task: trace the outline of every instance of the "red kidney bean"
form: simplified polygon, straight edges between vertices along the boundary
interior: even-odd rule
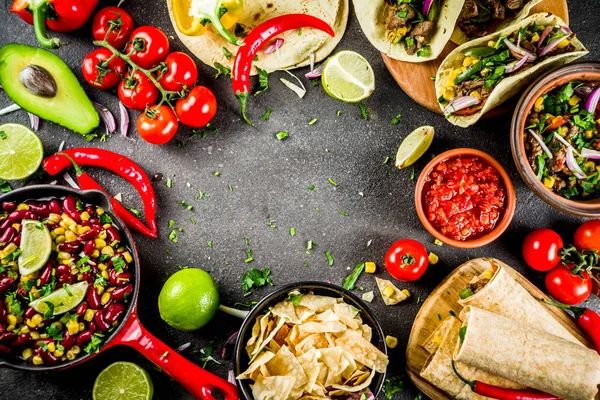
[[[32,340],[30,335],[28,334],[19,334],[10,344],[11,347],[18,347],[28,343]]]
[[[2,333],[6,331],[7,327],[6,323],[0,323],[0,333]]]
[[[17,295],[22,298],[28,298],[28,295],[23,287],[17,289]]]
[[[59,201],[55,199],[53,199],[49,202],[49,206],[51,213],[57,214],[61,215],[63,211]]]
[[[36,310],[31,307],[28,307],[25,312],[24,317],[30,319],[28,318],[32,318],[36,313]]]
[[[0,280],[0,295],[10,288],[10,286],[14,283],[15,279],[10,277],[6,277]]]
[[[7,312],[3,301],[0,301],[0,322],[6,322]],[[1,329],[0,332],[2,332]]]
[[[20,246],[21,238],[21,234],[18,234],[12,241],[16,246]]]
[[[6,354],[10,352],[11,351],[10,347],[4,345],[0,345],[0,353]]]
[[[50,208],[47,203],[28,202],[29,210],[36,213],[37,214],[41,217],[44,218],[48,217],[50,213]]]
[[[70,273],[70,266],[62,264],[61,264],[57,266],[55,270],[56,271],[56,275],[59,277],[67,273]]]
[[[119,233],[115,227],[113,226],[112,226],[106,229],[107,237],[106,243],[112,244],[115,241],[119,242],[121,241],[121,237]]]
[[[41,353],[41,356],[44,361],[45,364],[48,365],[53,365],[57,363],[60,359],[53,354],[48,351],[45,351]]]
[[[95,216],[96,214],[95,208],[92,206],[90,206],[88,205],[85,210],[90,216]]]
[[[88,221],[90,220],[83,220],[81,223],[82,226],[87,226],[91,227],[93,225]]]
[[[59,279],[59,282],[63,284],[71,284],[75,283],[76,279],[76,278],[73,274],[69,273],[64,273],[66,274],[61,275]]]
[[[89,220],[90,224],[95,225],[93,226],[98,225],[99,225],[100,221],[98,217],[91,217]]]
[[[88,271],[83,273],[82,274],[81,280],[83,281],[86,281],[91,284],[94,282],[94,277],[91,272]]]
[[[71,349],[75,343],[76,339],[76,335],[72,335],[67,332],[66,329],[63,335],[63,339],[59,343],[64,347],[65,351]]]
[[[15,340],[16,336],[14,332],[5,332],[1,334],[0,335],[0,342],[3,341]]]
[[[4,211],[9,212],[16,210],[17,204],[14,202],[6,202],[6,201],[2,203],[2,207]]]
[[[80,244],[79,242],[63,242],[58,245],[58,250],[64,252],[70,253],[74,253],[78,251]]]
[[[93,240],[88,240],[85,244],[83,249],[83,253],[87,256],[91,256],[93,253],[95,249],[95,241]]]
[[[102,306],[102,309],[106,310],[108,308],[117,301],[113,300],[115,299],[109,299],[109,301],[105,304]]]
[[[126,295],[130,295],[131,294],[133,289],[133,285],[131,283],[124,287],[119,287],[115,289],[111,292],[111,298],[117,300],[124,300]]]
[[[95,309],[99,309],[101,306],[101,300],[100,296],[94,286],[89,286],[86,298],[86,300],[90,308]]]
[[[77,208],[77,200],[72,196],[68,196],[64,198],[63,203],[63,209],[64,213],[76,222],[81,224],[81,216],[79,211]]]
[[[77,346],[82,347],[84,346],[91,341],[93,334],[92,330],[87,330],[77,335],[76,342],[75,342]]]
[[[9,226],[0,236],[0,243],[3,247],[4,246],[11,242],[17,234],[17,232],[15,228],[11,226]]]
[[[94,321],[90,321],[88,324],[89,329],[93,332],[96,332],[97,330],[97,326]]]
[[[97,327],[103,331],[108,331],[111,327],[111,325],[107,323],[104,319],[104,311],[102,310],[98,310],[100,311],[97,311],[94,317],[94,322],[96,323]]]
[[[87,309],[87,304],[84,302],[78,305],[76,309],[76,314],[79,316],[83,316]]]
[[[102,228],[99,226],[94,226],[90,230],[79,235],[78,238],[79,241],[86,241],[96,239],[99,235],[100,232]]]
[[[109,272],[109,281],[110,285],[115,286],[124,287],[122,286],[127,286],[130,282],[132,275],[133,274],[125,272],[123,273],[118,273],[115,269],[111,269]]]
[[[106,322],[111,323],[111,324],[119,319],[124,312],[125,310],[125,306],[121,303],[115,303],[105,310],[104,318]]]
[[[6,222],[15,223],[17,223],[24,219],[29,219],[38,220],[39,216],[35,213],[31,211],[27,210],[18,210],[10,213],[7,218]]]
[[[46,285],[50,280],[52,275],[52,265],[48,262],[42,271],[39,277],[40,282],[40,286]]]

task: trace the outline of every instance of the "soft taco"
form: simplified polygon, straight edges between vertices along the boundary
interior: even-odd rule
[[[286,14],[310,14],[327,22],[335,30],[335,37],[331,37],[326,33],[311,28],[289,31],[275,38],[258,52],[254,65],[269,72],[276,70],[287,69],[308,65],[312,52],[315,56],[315,62],[321,61],[329,56],[341,39],[346,29],[349,12],[349,0],[298,0],[293,2],[278,0],[244,0],[243,8],[236,23],[228,30],[242,40],[249,31],[258,25],[272,18]],[[178,36],[186,47],[203,62],[208,65],[213,66],[218,63],[226,67],[232,67],[238,47],[232,44],[224,37],[210,24],[202,34],[197,36],[188,36],[177,28],[173,8],[174,2],[182,0],[167,0],[171,19]],[[194,13],[196,0],[191,0],[190,14]],[[254,68],[253,74],[257,72]]]
[[[449,54],[438,69],[435,85],[439,105],[450,122],[461,127],[466,127],[474,124],[487,112],[507,100],[529,84],[537,76],[557,66],[568,63],[587,54],[586,48],[560,18],[551,14],[542,13],[533,15],[518,23],[485,37],[463,44]]]
[[[437,58],[444,48],[451,37],[456,22],[463,4],[465,0],[354,0],[355,11],[360,24],[363,31],[371,43],[380,51],[395,59],[410,62],[424,62]]]

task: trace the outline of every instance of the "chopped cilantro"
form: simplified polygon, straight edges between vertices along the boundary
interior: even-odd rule
[[[289,136],[288,132],[284,131],[281,131],[276,134],[276,138],[282,141],[288,138]]]
[[[232,78],[233,76],[231,69],[231,68],[225,66],[218,62],[214,62],[214,66],[217,71],[217,72],[214,76],[215,79],[221,76],[222,75],[227,77]]]
[[[340,214],[344,216],[349,216],[349,214],[348,213],[344,211],[340,211]]]
[[[0,131],[0,139],[5,140],[7,139],[7,135],[6,135],[5,131]]]
[[[294,237],[295,235],[295,229],[294,227],[290,227],[289,232],[291,237]]]
[[[122,273],[124,268],[126,267],[126,263],[124,259],[122,257],[118,256],[115,256],[111,258],[113,265],[113,266],[118,273]]]
[[[312,250],[316,245],[316,243],[314,241],[310,240],[307,243],[307,248],[305,249],[310,250]]]
[[[213,241],[208,241],[207,246],[208,244],[208,247],[212,248],[213,246]]]
[[[363,103],[359,103],[359,107],[361,112],[362,117],[364,120],[368,120],[369,118],[366,108],[366,107]]]
[[[287,298],[287,300],[291,302],[295,307],[299,306],[299,303],[300,301],[303,297],[303,295],[299,293],[295,293],[293,294],[289,294]]]
[[[331,251],[325,251],[325,254],[327,258],[328,266],[333,266],[334,264],[334,260],[330,252]]]
[[[315,190],[315,186],[313,185],[309,185],[308,188],[308,190],[314,191]]]
[[[103,213],[99,218],[100,222],[103,226],[105,224],[112,223],[113,222],[112,218],[107,213]]]
[[[390,160],[390,157],[386,157],[384,160],[383,164],[387,164]]]
[[[251,249],[247,249],[246,254],[247,252],[247,257],[244,261],[246,262],[244,263],[249,263],[253,261],[254,261],[252,254],[252,253]]]
[[[232,53],[225,47],[222,48],[224,56],[228,59],[232,59],[234,57]]]
[[[308,125],[312,125],[316,123],[319,120],[316,118],[311,119],[308,123]]]
[[[43,320],[51,319],[54,314],[54,308],[55,308],[54,304],[48,301],[43,302],[46,304],[48,308],[47,309],[43,314]],[[66,287],[68,285],[65,285],[65,289]]]
[[[173,242],[173,243],[177,243],[178,242],[177,231],[173,229],[169,235],[169,240]]]
[[[353,290],[355,286],[356,282],[364,270],[365,268],[365,263],[360,263],[355,266],[355,267],[354,271],[348,276],[347,276],[343,285],[344,289],[349,290]]]
[[[269,120],[272,109],[269,107],[262,116],[261,119],[265,121]]]
[[[271,271],[269,268],[265,268],[262,270],[255,268],[253,268],[242,274],[242,290],[245,292],[249,292],[251,288],[256,287],[261,287],[267,285],[265,284],[273,285],[270,275],[271,275]]]
[[[191,211],[192,209],[193,211],[193,206],[183,201],[180,201],[179,204],[187,209]]]
[[[169,177],[166,181],[166,186],[169,188],[173,187],[172,186],[172,179],[170,178]]]
[[[403,381],[401,376],[393,375],[389,375],[385,381],[382,389],[385,396],[388,400],[392,399],[395,394],[403,390]]]
[[[256,71],[258,72],[259,80],[259,88],[255,91],[254,96],[255,96],[269,89],[269,77],[267,71],[255,66]]]
[[[390,123],[393,125],[397,125],[400,121],[401,116],[402,116],[401,114],[397,114],[394,118],[391,119]]]
[[[338,186],[338,184],[333,178],[329,177],[328,180],[330,184],[334,186]]]
[[[173,228],[175,225],[175,221],[173,220],[169,220],[169,224],[168,225],[169,229]]]

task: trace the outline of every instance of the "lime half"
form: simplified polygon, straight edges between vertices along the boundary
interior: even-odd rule
[[[43,148],[42,143],[37,135],[28,128],[19,124],[9,123],[0,125],[0,179],[7,180],[17,180],[24,179],[32,175],[39,167],[43,158]]]
[[[40,221],[34,220],[23,220],[21,224],[21,232],[22,236],[20,245],[21,253],[18,259],[19,272],[22,276],[26,276],[41,269],[47,262],[51,254],[52,248],[52,239],[49,231],[45,224]]]
[[[152,399],[153,393],[153,384],[149,375],[142,367],[130,362],[115,362],[100,372],[94,384],[92,396],[94,400],[148,400]]]
[[[88,287],[88,281],[84,281],[71,285],[65,284],[62,288],[55,291],[30,303],[29,306],[33,308],[39,313],[44,314],[48,311],[50,307],[53,307],[53,315],[57,315],[62,314],[71,310],[78,306],[84,299],[86,295]]]
[[[402,169],[414,164],[429,148],[434,138],[434,128],[431,126],[423,126],[416,129],[403,140],[397,152],[395,164],[397,168]]]
[[[330,96],[340,101],[348,103],[357,103],[369,97],[375,88],[375,76],[372,68],[368,61],[358,53],[350,51],[340,51],[331,57],[327,61],[322,73],[322,83],[325,90]]]

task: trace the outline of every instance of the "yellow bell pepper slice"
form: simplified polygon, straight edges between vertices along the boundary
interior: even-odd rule
[[[172,7],[175,20],[178,30],[184,34],[190,36],[198,36],[204,34],[208,28],[208,22],[212,24],[219,34],[232,44],[239,45],[244,44],[241,40],[233,35],[228,29],[232,28],[237,22],[243,11],[243,0],[199,0],[197,4],[198,10],[194,10],[194,16],[190,15],[192,4],[192,0],[172,0]]]

